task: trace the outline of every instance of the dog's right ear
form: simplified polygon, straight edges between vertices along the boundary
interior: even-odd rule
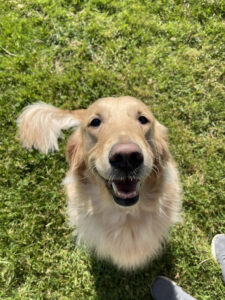
[[[79,126],[82,119],[85,113],[85,109],[71,111],[67,110],[62,110],[51,105],[41,102],[39,102],[26,107],[17,120],[19,137],[24,147],[29,149],[33,147],[33,148],[37,149],[42,152],[47,153],[51,151],[58,150],[58,144],[57,140],[61,133],[61,130],[65,130],[70,128]]]
[[[85,167],[84,155],[83,151],[82,132],[81,128],[79,128],[71,135],[67,144],[66,153],[67,159],[71,169],[74,171]]]

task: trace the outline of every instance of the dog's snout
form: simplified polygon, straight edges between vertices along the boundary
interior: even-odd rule
[[[142,151],[138,145],[134,143],[121,143],[114,145],[111,150],[109,156],[109,161],[112,166],[117,169],[126,170],[133,170],[139,167],[143,162],[143,155]]]

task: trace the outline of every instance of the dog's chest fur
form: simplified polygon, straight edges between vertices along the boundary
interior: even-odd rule
[[[68,198],[68,212],[70,224],[76,228],[76,233],[79,240],[84,242],[95,251],[99,257],[110,259],[121,268],[130,269],[144,265],[146,261],[155,256],[159,251],[169,227],[175,220],[178,209],[176,199],[178,196],[178,186],[174,188],[174,182],[177,181],[175,169],[170,166],[165,170],[164,189],[160,185],[161,194],[154,190],[152,194],[144,195],[137,205],[127,208],[120,207],[114,203],[109,193],[99,186],[90,183],[82,184],[77,176],[69,172],[64,182],[66,187]],[[170,182],[173,181],[173,188],[170,190]]]

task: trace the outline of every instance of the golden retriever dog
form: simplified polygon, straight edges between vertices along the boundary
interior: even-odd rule
[[[53,106],[41,102],[26,107],[18,119],[19,133],[20,139],[26,148],[35,148],[45,153],[58,149],[57,140],[61,131],[72,127],[76,128],[69,139],[66,151],[69,165],[69,170],[64,181],[68,199],[68,214],[71,226],[75,227],[78,238],[95,251],[98,257],[109,259],[120,268],[127,269],[134,269],[142,266],[157,255],[161,248],[170,227],[178,218],[180,207],[180,187],[177,169],[168,147],[167,129],[157,121],[144,103],[134,98],[126,96],[115,98],[111,97],[98,100],[85,109],[71,111],[59,109]]]

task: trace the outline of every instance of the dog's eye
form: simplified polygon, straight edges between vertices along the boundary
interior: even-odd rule
[[[144,116],[139,116],[138,120],[141,124],[145,125],[143,124],[149,123],[149,120]]]
[[[101,122],[101,120],[97,118],[94,118],[89,124],[89,126],[93,127],[97,127],[100,126]]]

